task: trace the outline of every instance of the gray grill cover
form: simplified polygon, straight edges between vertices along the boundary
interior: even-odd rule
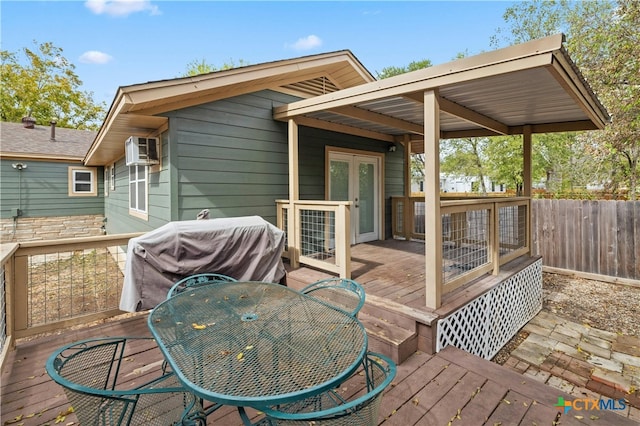
[[[120,304],[120,310],[132,312],[151,309],[166,298],[167,292],[176,281],[190,275],[209,272],[225,274],[240,281],[253,281],[280,282],[285,275],[285,270],[281,257],[285,242],[284,232],[258,216],[170,222],[160,228],[129,240],[126,259],[124,283]]]

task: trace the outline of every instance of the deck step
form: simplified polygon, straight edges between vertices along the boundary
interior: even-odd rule
[[[395,363],[400,364],[413,354],[418,350],[418,337],[416,332],[408,330],[398,325],[376,317],[360,312],[358,318],[364,326],[367,332],[369,339],[369,349],[375,352],[381,353],[390,357]]]

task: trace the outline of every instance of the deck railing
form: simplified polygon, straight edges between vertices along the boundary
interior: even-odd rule
[[[286,247],[282,257],[289,258],[291,265],[303,264],[334,273],[346,278],[350,278],[350,243],[349,239],[350,231],[350,202],[322,201],[296,201],[293,206],[294,210],[293,217],[290,217],[290,203],[286,200],[277,200],[277,226],[286,232]]]
[[[18,244],[14,243],[3,243],[0,253],[0,331],[0,372],[2,368],[7,352],[13,343],[12,326],[11,328],[13,308],[6,302],[10,296],[10,287],[8,283],[12,274],[13,258],[15,252],[18,248]]]
[[[529,223],[530,219],[530,199],[526,197],[514,197],[508,198],[500,198],[460,199],[442,199],[440,207],[442,222],[442,273],[443,293],[454,289],[485,273],[497,274],[501,265],[530,251]],[[423,197],[392,197],[392,218],[394,238],[399,238],[425,240],[424,227],[425,201]]]
[[[141,235],[141,233],[79,238],[23,242],[15,244],[12,251],[3,254],[2,261],[4,295],[1,308],[4,319],[4,346],[13,339],[17,339],[110,317],[122,313],[118,308],[122,286],[126,247],[130,238]]]

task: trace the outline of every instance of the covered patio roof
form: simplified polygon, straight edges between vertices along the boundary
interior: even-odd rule
[[[563,47],[564,35],[557,35],[466,58],[295,102],[274,109],[274,117],[279,120],[295,119],[296,124],[341,132],[392,142],[404,142],[408,134],[410,140],[422,141],[424,130],[424,91],[438,92],[440,132],[440,138],[449,138],[522,134],[525,125],[534,133],[602,129],[609,120],[609,116]],[[421,144],[411,144],[418,148]]]

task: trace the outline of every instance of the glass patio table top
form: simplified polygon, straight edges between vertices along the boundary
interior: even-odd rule
[[[334,388],[349,377],[359,366],[367,350],[367,336],[363,325],[354,317],[328,304],[278,284],[255,282],[229,282],[199,287],[179,294],[159,304],[149,315],[148,325],[166,359],[183,384],[197,395],[207,400],[227,405],[261,407],[299,400]]]

